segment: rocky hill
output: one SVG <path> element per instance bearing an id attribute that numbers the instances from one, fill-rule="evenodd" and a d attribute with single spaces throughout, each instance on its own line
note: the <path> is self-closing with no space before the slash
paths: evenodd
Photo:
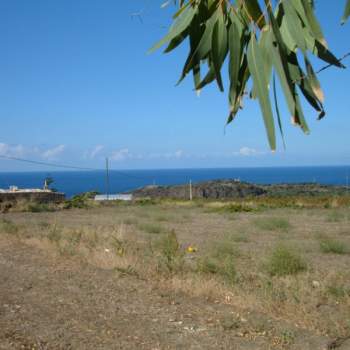
<path id="1" fill-rule="evenodd" d="M 307 196 L 328 195 L 344 195 L 348 192 L 345 187 L 325 185 L 315 184 L 316 183 L 293 184 L 260 185 L 237 181 L 228 179 L 229 180 L 216 180 L 197 183 L 192 185 L 192 194 L 193 198 L 219 199 L 233 199 L 249 197 L 264 196 L 282 196 L 303 195 Z M 183 185 L 165 186 L 147 186 L 131 192 L 135 198 L 163 198 L 186 199 L 190 198 L 190 187 L 188 183 Z"/>

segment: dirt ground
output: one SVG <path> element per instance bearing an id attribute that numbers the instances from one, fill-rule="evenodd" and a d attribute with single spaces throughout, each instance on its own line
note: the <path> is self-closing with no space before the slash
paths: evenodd
<path id="1" fill-rule="evenodd" d="M 163 205 L 78 209 L 48 213 L 9 213 L 1 215 L 0 238 L 0 349 L 261 349 L 350 349 L 350 300 L 349 278 L 350 256 L 346 248 L 350 243 L 349 209 L 270 210 L 253 213 L 234 213 L 217 211 L 215 207 L 188 207 L 172 204 Z M 194 267 L 211 249 L 216 242 L 226 241 L 228 235 L 239 252 L 235 258 L 235 279 L 232 284 L 217 274 L 200 272 Z M 308 267 L 305 271 L 289 276 L 273 276 L 264 271 L 265 261 L 274 246 L 280 242 L 301 251 Z M 180 270 L 163 271 L 153 248 L 145 254 L 146 249 L 169 232 L 177 232 L 183 264 Z M 320 250 L 320 242 L 330 236 L 343 244 L 343 251 L 326 253 Z M 194 248 L 195 252 L 188 253 L 189 246 Z"/>

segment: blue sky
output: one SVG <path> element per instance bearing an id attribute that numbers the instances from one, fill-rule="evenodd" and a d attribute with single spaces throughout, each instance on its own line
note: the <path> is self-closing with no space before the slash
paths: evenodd
<path id="1" fill-rule="evenodd" d="M 246 100 L 244 109 L 233 123 L 224 130 L 228 109 L 226 92 L 221 94 L 214 85 L 205 89 L 199 98 L 194 94 L 191 77 L 175 88 L 187 51 L 187 44 L 171 55 L 163 55 L 160 51 L 148 56 L 147 51 L 166 31 L 174 7 L 160 8 L 164 0 L 58 0 L 1 0 L 0 5 L 0 40 L 2 53 L 0 57 L 0 154 L 37 160 L 101 168 L 104 164 L 104 157 L 110 157 L 112 169 L 153 168 L 214 167 L 313 165 L 350 164 L 350 117 L 349 70 L 328 69 L 319 76 L 325 95 L 326 119 L 316 122 L 316 114 L 305 105 L 305 112 L 311 128 L 311 135 L 307 136 L 291 125 L 286 109 L 282 106 L 287 147 L 284 151 L 280 141 L 277 153 L 270 153 L 260 112 L 256 101 Z M 350 24 L 339 26 L 344 1 L 337 1 L 330 13 L 328 1 L 317 1 L 317 9 L 330 47 L 338 57 L 350 50 Z M 46 170 L 41 167 L 0 159 L 0 171 L 25 170 Z M 142 11 L 143 22 L 130 15 Z M 321 68 L 323 63 L 319 62 L 314 65 Z"/>

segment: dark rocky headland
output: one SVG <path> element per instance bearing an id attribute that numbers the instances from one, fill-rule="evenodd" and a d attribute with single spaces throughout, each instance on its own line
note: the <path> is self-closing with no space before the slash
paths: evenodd
<path id="1" fill-rule="evenodd" d="M 323 196 L 346 195 L 349 190 L 344 186 L 323 185 L 315 183 L 287 184 L 279 184 L 261 185 L 242 182 L 235 180 L 228 179 L 226 180 L 215 180 L 196 183 L 192 184 L 192 195 L 193 199 L 233 199 L 255 197 L 266 196 L 270 197 L 289 196 Z M 190 184 L 182 184 L 184 185 L 162 186 L 148 186 L 137 189 L 131 192 L 135 198 L 162 198 L 185 199 L 189 199 L 190 195 Z"/>

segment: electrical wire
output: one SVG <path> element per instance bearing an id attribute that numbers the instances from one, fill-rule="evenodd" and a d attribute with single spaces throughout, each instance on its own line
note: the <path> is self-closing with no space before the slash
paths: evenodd
<path id="1" fill-rule="evenodd" d="M 63 164 L 53 163 L 46 162 L 26 159 L 22 158 L 3 155 L 0 155 L 0 158 L 8 160 L 18 161 L 20 162 L 34 164 L 43 166 L 47 166 L 57 168 L 68 169 L 86 171 L 105 171 L 105 169 L 97 168 L 83 167 Z M 133 178 L 140 180 L 149 180 L 149 178 L 137 176 L 126 172 L 113 169 L 110 169 L 112 172 L 124 177 Z"/>

